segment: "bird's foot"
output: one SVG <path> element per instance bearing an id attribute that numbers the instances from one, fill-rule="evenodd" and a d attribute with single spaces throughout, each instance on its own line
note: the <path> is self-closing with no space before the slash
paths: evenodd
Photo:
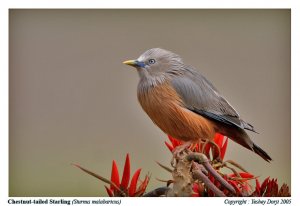
<path id="1" fill-rule="evenodd" d="M 177 146 L 173 151 L 172 150 L 173 156 L 171 160 L 171 166 L 175 168 L 176 164 L 176 160 L 178 159 L 182 159 L 183 155 L 184 157 L 184 152 L 187 152 L 187 148 L 189 148 L 191 146 L 192 142 L 185 142 L 184 144 Z"/>

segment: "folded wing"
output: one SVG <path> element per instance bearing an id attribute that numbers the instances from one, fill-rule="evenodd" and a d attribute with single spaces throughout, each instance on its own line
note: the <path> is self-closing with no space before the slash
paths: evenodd
<path id="1" fill-rule="evenodd" d="M 199 73 L 191 69 L 187 68 L 184 75 L 174 76 L 171 82 L 172 85 L 183 100 L 186 108 L 198 114 L 213 120 L 229 125 L 234 126 L 256 132 L 252 125 L 243 121 L 233 107 L 229 104 L 227 100 L 220 95 L 215 87 L 203 76 Z"/>

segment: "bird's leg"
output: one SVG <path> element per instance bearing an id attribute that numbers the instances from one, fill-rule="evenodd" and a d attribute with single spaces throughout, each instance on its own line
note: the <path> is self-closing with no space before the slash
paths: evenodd
<path id="1" fill-rule="evenodd" d="M 180 154 L 189 147 L 191 146 L 192 142 L 190 141 L 187 142 L 182 143 L 184 144 L 178 146 L 172 151 L 173 155 L 171 162 L 171 166 L 174 167 L 175 167 L 176 159 L 180 159 L 182 155 Z"/>
<path id="2" fill-rule="evenodd" d="M 197 152 L 202 153 L 203 153 L 204 148 L 206 144 L 205 145 L 206 142 L 207 141 L 200 138 L 198 144 L 198 148 Z"/>

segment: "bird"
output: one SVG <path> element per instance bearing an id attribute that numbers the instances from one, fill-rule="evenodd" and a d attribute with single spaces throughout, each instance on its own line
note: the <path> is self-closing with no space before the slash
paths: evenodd
<path id="1" fill-rule="evenodd" d="M 240 145 L 256 153 L 269 163 L 272 159 L 264 150 L 254 143 L 245 130 L 251 131 L 257 133 L 253 126 L 242 119 L 235 109 L 231 105 L 220 93 L 213 84 L 209 81 L 197 70 L 193 67 L 185 64 L 179 55 L 167 50 L 160 48 L 153 48 L 146 51 L 134 60 L 129 60 L 122 62 L 137 69 L 139 77 L 139 82 L 137 88 L 137 95 L 140 105 L 154 123 L 165 133 L 188 144 L 195 143 L 200 140 L 211 141 L 217 133 L 224 135 Z"/>

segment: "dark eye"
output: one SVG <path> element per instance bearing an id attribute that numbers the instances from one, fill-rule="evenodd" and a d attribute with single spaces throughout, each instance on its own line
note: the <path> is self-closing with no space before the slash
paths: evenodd
<path id="1" fill-rule="evenodd" d="M 155 62 L 155 60 L 153 59 L 149 59 L 148 63 L 149 61 L 149 64 L 154 64 Z"/>

